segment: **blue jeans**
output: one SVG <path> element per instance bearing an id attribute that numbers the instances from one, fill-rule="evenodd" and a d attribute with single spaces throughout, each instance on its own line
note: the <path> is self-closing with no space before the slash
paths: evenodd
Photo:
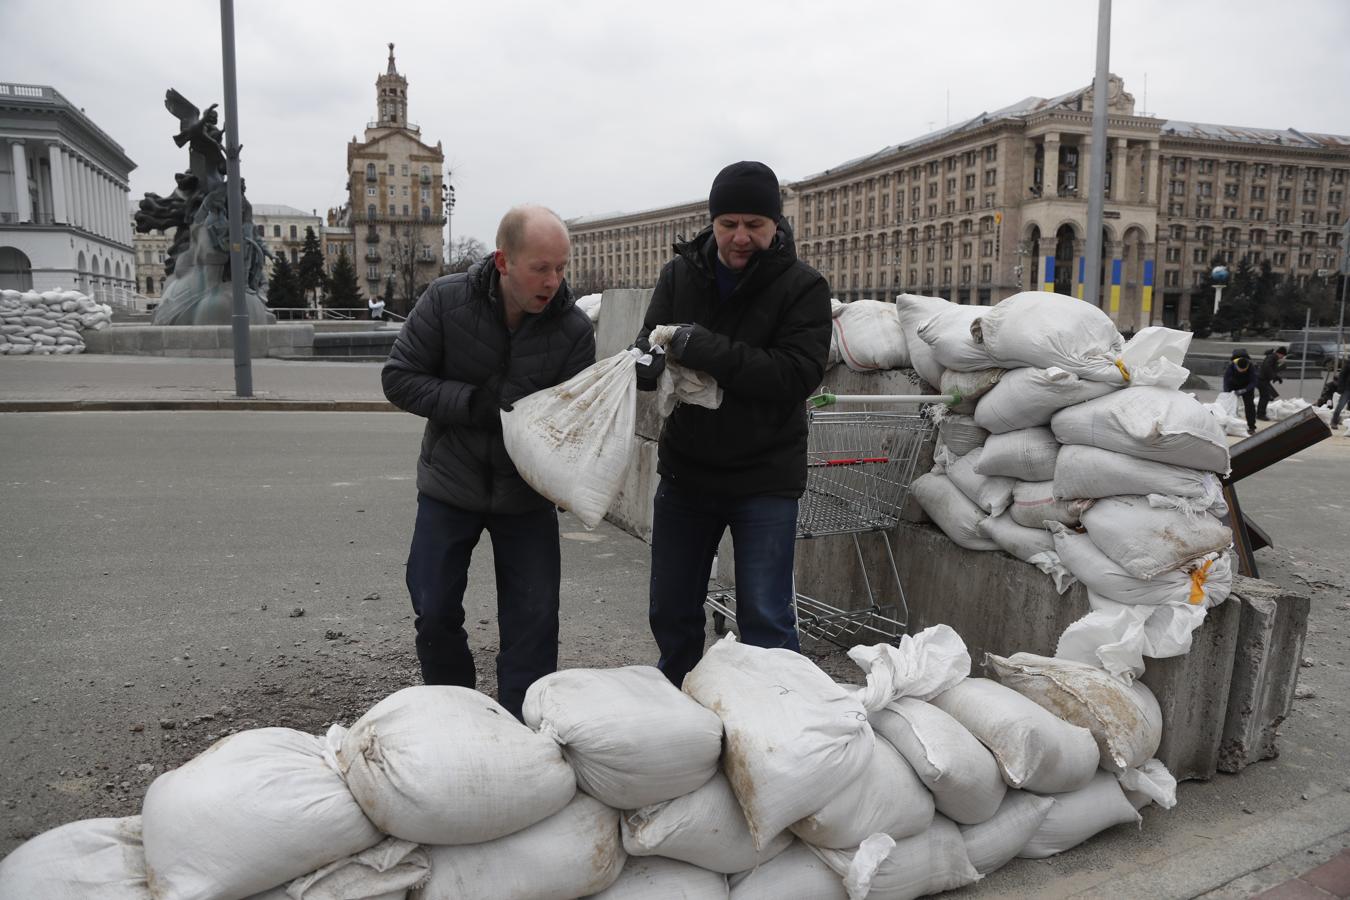
<path id="1" fill-rule="evenodd" d="M 704 604 L 712 563 L 724 531 L 730 527 L 734 548 L 736 583 L 736 620 L 741 641 L 755 646 L 799 650 L 793 603 L 793 568 L 798 500 L 774 496 L 734 497 L 688 490 L 662 477 L 655 495 L 651 559 L 649 622 L 661 655 L 657 666 L 677 688 L 703 655 L 705 636 Z"/>
<path id="2" fill-rule="evenodd" d="M 535 680 L 557 669 L 559 617 L 560 552 L 556 510 L 550 506 L 538 511 L 517 515 L 467 512 L 419 493 L 417 517 L 405 577 L 415 614 L 416 646 L 424 683 L 476 687 L 476 672 L 464 625 L 463 599 L 471 554 L 485 528 L 493 546 L 500 650 L 495 661 L 499 703 L 519 719 L 526 690 Z"/>

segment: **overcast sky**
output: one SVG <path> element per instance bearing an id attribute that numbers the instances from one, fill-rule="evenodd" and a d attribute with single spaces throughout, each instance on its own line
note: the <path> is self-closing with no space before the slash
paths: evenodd
<path id="1" fill-rule="evenodd" d="M 788 181 L 1029 96 L 1051 97 L 1090 83 L 1095 68 L 1096 4 L 1087 0 L 962 0 L 952 3 L 888 0 L 646 3 L 633 0 L 573 0 L 566 2 L 417 3 L 400 0 L 240 0 L 235 5 L 242 165 L 251 201 L 323 210 L 345 200 L 345 144 L 375 117 L 375 78 L 385 70 L 388 41 L 395 42 L 398 70 L 409 79 L 409 114 L 428 143 L 442 142 L 457 197 L 452 236 L 471 235 L 491 244 L 498 218 L 511 204 L 528 201 L 546 203 L 564 217 L 646 208 L 702 198 L 720 166 L 741 158 L 763 159 Z M 1122 76 L 1139 112 L 1145 110 L 1163 118 L 1350 134 L 1350 3 L 1345 0 L 1117 0 L 1112 27 L 1111 70 Z M 132 196 L 170 190 L 187 157 L 171 143 L 176 123 L 162 105 L 165 88 L 175 87 L 200 107 L 223 100 L 219 4 L 210 0 L 94 2 L 90 0 L 0 0 L 0 80 L 53 85 L 123 146 L 138 167 L 131 175 Z"/>

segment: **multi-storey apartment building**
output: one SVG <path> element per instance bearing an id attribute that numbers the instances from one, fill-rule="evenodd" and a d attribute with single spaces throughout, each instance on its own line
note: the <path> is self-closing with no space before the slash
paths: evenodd
<path id="1" fill-rule="evenodd" d="M 800 256 L 827 275 L 838 298 L 887 297 L 903 292 L 937 295 L 962 303 L 991 303 L 1020 290 L 1045 289 L 1082 297 L 1086 279 L 1086 227 L 1092 121 L 1092 86 L 1051 99 L 1031 98 L 784 185 L 784 214 L 792 224 Z M 1101 303 L 1126 332 L 1153 323 L 1176 325 L 1189 321 L 1191 298 L 1209 292 L 1203 275 L 1213 254 L 1269 260 L 1276 271 L 1302 278 L 1334 265 L 1347 206 L 1343 185 L 1350 166 L 1350 138 L 1175 122 L 1137 114 L 1120 78 L 1111 75 L 1108 99 Z M 569 220 L 574 246 L 571 279 L 584 288 L 653 285 L 675 235 L 691 235 L 707 224 L 706 203 L 702 200 L 647 212 Z"/>
<path id="2" fill-rule="evenodd" d="M 297 208 L 282 204 L 253 204 L 252 215 L 257 237 L 274 256 L 285 256 L 288 262 L 295 266 L 303 253 L 307 227 L 313 230 L 317 238 L 322 234 L 322 219 L 314 212 L 307 213 Z"/>
<path id="3" fill-rule="evenodd" d="M 398 73 L 391 42 L 386 73 L 377 78 L 377 119 L 367 124 L 364 141 L 352 140 L 348 145 L 347 160 L 350 224 L 358 251 L 353 261 L 369 296 L 380 295 L 392 280 L 396 308 L 409 309 L 421 287 L 439 275 L 443 263 L 445 214 L 442 182 L 444 155 L 440 141 L 434 147 L 422 142 L 420 128 L 408 121 L 407 79 Z"/>
<path id="4" fill-rule="evenodd" d="M 134 293 L 147 298 L 158 299 L 162 293 L 166 277 L 164 268 L 173 239 L 173 234 L 160 231 L 140 232 L 134 231 L 134 219 L 136 208 L 134 203 L 130 212 L 133 230 L 132 242 L 134 259 Z"/>

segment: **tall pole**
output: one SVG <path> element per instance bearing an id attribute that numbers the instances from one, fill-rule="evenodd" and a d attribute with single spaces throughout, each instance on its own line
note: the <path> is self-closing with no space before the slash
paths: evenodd
<path id="1" fill-rule="evenodd" d="M 1111 0 L 1099 0 L 1099 9 L 1096 76 L 1094 82 L 1092 139 L 1088 204 L 1086 276 L 1083 299 L 1096 306 L 1101 306 L 1100 289 L 1102 269 L 1102 242 L 1106 150 L 1107 93 L 1109 74 L 1109 59 Z"/>
<path id="2" fill-rule="evenodd" d="M 221 0 L 222 53 L 226 128 L 226 151 L 228 191 L 232 301 L 232 327 L 236 396 L 247 399 L 253 396 L 251 365 L 249 318 L 245 296 L 247 276 L 242 250 L 242 194 L 240 177 L 233 4 L 233 0 Z"/>

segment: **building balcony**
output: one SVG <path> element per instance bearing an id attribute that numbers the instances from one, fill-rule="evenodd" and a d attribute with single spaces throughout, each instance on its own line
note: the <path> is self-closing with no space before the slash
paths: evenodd
<path id="1" fill-rule="evenodd" d="M 369 121 L 366 126 L 367 129 L 384 128 L 401 128 L 416 134 L 420 134 L 420 128 L 417 124 L 409 122 L 399 125 L 391 121 Z"/>
<path id="2" fill-rule="evenodd" d="M 419 177 L 419 181 L 423 184 L 431 184 L 432 179 L 430 174 L 421 174 Z"/>
<path id="3" fill-rule="evenodd" d="M 381 255 L 376 249 L 372 248 L 365 253 L 365 259 L 370 262 L 377 262 L 381 259 Z"/>
<path id="4" fill-rule="evenodd" d="M 365 236 L 365 242 L 369 244 L 378 244 L 380 240 L 379 233 L 373 230 L 367 232 Z"/>
<path id="5" fill-rule="evenodd" d="M 378 173 L 367 172 L 365 178 L 368 183 L 374 183 L 378 181 Z"/>

